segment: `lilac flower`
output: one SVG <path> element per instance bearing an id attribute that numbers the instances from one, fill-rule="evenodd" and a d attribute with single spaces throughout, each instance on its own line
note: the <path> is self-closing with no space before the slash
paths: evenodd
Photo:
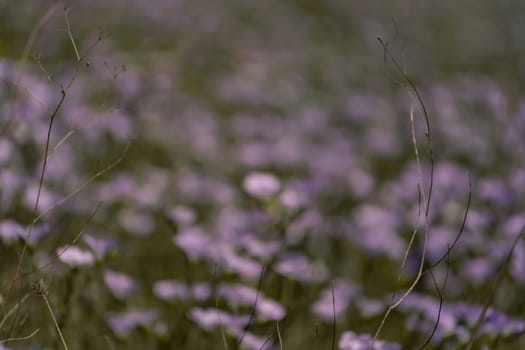
<path id="1" fill-rule="evenodd" d="M 266 297 L 263 292 L 242 284 L 231 284 L 221 283 L 218 288 L 217 295 L 222 298 L 226 299 L 230 305 L 234 307 L 242 306 L 253 307 L 255 304 L 255 308 L 259 317 L 265 320 L 280 320 L 285 316 L 286 312 L 285 308 L 277 302 Z"/>
<path id="2" fill-rule="evenodd" d="M 9 348 L 5 346 L 1 343 L 0 344 L 0 350 L 12 350 L 12 348 Z"/>
<path id="3" fill-rule="evenodd" d="M 124 273 L 118 272 L 111 270 L 106 270 L 104 273 L 104 281 L 106 285 L 115 297 L 123 299 L 130 295 L 137 287 L 136 283 L 133 278 Z"/>
<path id="4" fill-rule="evenodd" d="M 512 202 L 513 198 L 512 193 L 508 189 L 506 185 L 501 181 L 497 179 L 484 179 L 480 184 L 479 196 L 482 198 L 493 202 L 500 206 L 504 207 L 508 205 Z"/>
<path id="5" fill-rule="evenodd" d="M 38 209 L 39 213 L 43 213 L 50 208 L 57 202 L 59 198 L 57 194 L 46 188 L 42 187 L 40 194 L 39 200 L 39 204 Z M 38 185 L 32 184 L 27 187 L 25 193 L 24 202 L 27 208 L 33 209 L 36 201 L 38 190 Z"/>
<path id="6" fill-rule="evenodd" d="M 466 280 L 471 282 L 475 285 L 482 283 L 492 276 L 494 269 L 493 263 L 487 258 L 476 258 L 467 260 L 463 263 L 461 272 L 463 276 Z"/>
<path id="7" fill-rule="evenodd" d="M 221 283 L 218 287 L 217 292 L 217 296 L 226 299 L 232 306 L 247 305 L 251 305 L 255 302 L 258 293 L 256 289 L 253 288 L 240 283 L 236 284 Z"/>
<path id="8" fill-rule="evenodd" d="M 294 245 L 299 243 L 305 236 L 311 232 L 315 232 L 320 225 L 323 221 L 321 215 L 317 209 L 308 209 L 291 223 L 288 227 L 286 233 L 286 237 L 287 241 L 290 245 Z"/>
<path id="9" fill-rule="evenodd" d="M 89 234 L 84 234 L 83 239 L 93 252 L 97 259 L 102 259 L 116 246 L 116 242 L 114 239 L 106 238 L 98 238 L 93 236 Z"/>
<path id="10" fill-rule="evenodd" d="M 147 213 L 132 209 L 124 209 L 119 212 L 118 218 L 120 223 L 125 230 L 130 233 L 136 235 L 148 235 L 153 231 L 154 227 L 154 222 L 151 216 Z"/>
<path id="11" fill-rule="evenodd" d="M 202 329 L 209 330 L 222 325 L 228 330 L 233 333 L 237 333 L 241 330 L 248 324 L 250 317 L 249 315 L 233 315 L 220 309 L 212 308 L 205 309 L 196 307 L 190 310 L 189 318 L 200 326 Z"/>
<path id="12" fill-rule="evenodd" d="M 138 309 L 133 309 L 127 312 L 119 313 L 109 313 L 107 318 L 107 322 L 110 327 L 117 336 L 124 338 L 128 336 L 135 328 L 140 327 L 144 327 L 148 328 L 152 326 L 155 321 L 158 317 L 158 313 L 156 310 Z"/>
<path id="13" fill-rule="evenodd" d="M 72 267 L 90 266 L 94 265 L 95 261 L 94 255 L 89 251 L 83 250 L 76 246 L 63 246 L 65 247 L 58 248 L 57 251 L 58 258 L 64 263 Z"/>
<path id="14" fill-rule="evenodd" d="M 364 334 L 358 335 L 350 331 L 345 331 L 341 336 L 339 340 L 338 346 L 340 350 L 367 350 L 371 349 L 376 350 L 401 350 L 401 345 L 396 343 L 389 343 L 380 340 L 376 340 L 372 348 L 370 348 L 373 338 L 370 334 Z"/>
<path id="15" fill-rule="evenodd" d="M 12 220 L 5 220 L 0 222 L 0 237 L 5 244 L 10 244 L 19 238 L 22 238 L 26 236 L 26 230 L 23 226 Z"/>
<path id="16" fill-rule="evenodd" d="M 209 257 L 212 251 L 213 243 L 210 237 L 206 234 L 198 227 L 192 227 L 184 230 L 178 233 L 173 239 L 174 243 L 180 248 L 192 259 L 198 260 L 203 257 Z"/>
<path id="17" fill-rule="evenodd" d="M 271 341 L 267 341 L 267 337 L 263 337 L 257 336 L 252 333 L 246 331 L 242 337 L 241 345 L 245 348 L 251 350 L 269 350 L 273 349 L 273 345 Z"/>
<path id="18" fill-rule="evenodd" d="M 313 265 L 306 256 L 298 253 L 285 253 L 279 257 L 274 266 L 275 271 L 282 275 L 304 282 L 312 282 L 325 280 L 327 276 L 327 272 L 325 267 L 321 265 Z"/>
<path id="19" fill-rule="evenodd" d="M 186 299 L 190 296 L 190 292 L 188 286 L 181 282 L 174 280 L 161 280 L 154 283 L 153 287 L 153 291 L 154 295 L 160 299 L 167 300 L 182 299 Z"/>
<path id="20" fill-rule="evenodd" d="M 23 182 L 18 173 L 9 169 L 2 169 L 0 172 L 0 187 L 2 190 L 0 193 L 0 205 L 3 210 L 7 209 L 15 204 L 14 197 L 15 195 L 23 185 Z"/>
<path id="21" fill-rule="evenodd" d="M 356 300 L 356 307 L 360 312 L 362 316 L 367 317 L 373 317 L 378 315 L 382 313 L 385 309 L 385 302 L 378 300 L 368 298 L 364 297 L 361 297 Z"/>
<path id="22" fill-rule="evenodd" d="M 334 283 L 333 294 L 331 286 L 323 290 L 320 296 L 312 306 L 312 311 L 319 317 L 325 321 L 332 321 L 334 316 L 334 301 L 335 303 L 335 316 L 338 316 L 345 312 L 348 307 L 351 298 L 356 294 L 357 290 L 352 284 L 343 280 L 339 280 Z"/>
<path id="23" fill-rule="evenodd" d="M 381 254 L 385 254 L 395 259 L 399 258 L 403 255 L 405 248 L 405 244 L 398 236 L 396 231 L 400 224 L 400 219 L 396 213 L 387 209 L 370 205 L 364 205 L 357 208 L 353 216 L 357 226 L 356 231 L 359 232 L 351 237 L 372 253 Z"/>
<path id="24" fill-rule="evenodd" d="M 215 260 L 226 268 L 231 270 L 237 273 L 241 276 L 248 279 L 253 279 L 258 278 L 260 274 L 262 269 L 262 265 L 258 262 L 254 260 L 238 255 L 229 247 L 224 247 L 218 252 L 218 256 Z"/>
<path id="25" fill-rule="evenodd" d="M 11 158 L 14 148 L 12 144 L 9 140 L 2 138 L 0 138 L 0 165 L 7 163 L 7 161 Z"/>
<path id="26" fill-rule="evenodd" d="M 432 330 L 439 315 L 440 321 L 434 338 L 436 341 L 445 336 L 455 336 L 459 341 L 471 338 L 470 330 L 477 323 L 484 306 L 465 304 L 467 303 L 443 304 L 440 313 L 439 308 L 439 301 L 427 296 L 423 296 L 412 292 L 400 306 L 400 310 L 410 310 L 416 312 L 423 317 L 421 318 L 416 315 L 408 320 L 408 327 L 426 333 Z M 489 308 L 486 313 L 480 329 L 481 333 L 493 336 L 508 336 L 514 334 L 523 332 L 525 329 L 525 322 L 519 319 L 511 318 L 493 308 Z"/>
<path id="27" fill-rule="evenodd" d="M 147 208 L 158 208 L 162 202 L 162 197 L 169 183 L 169 177 L 166 171 L 157 168 L 153 168 L 148 170 L 146 182 L 137 187 L 130 195 L 131 198 L 137 207 L 144 209 Z"/>
<path id="28" fill-rule="evenodd" d="M 111 180 L 100 185 L 97 189 L 97 197 L 102 201 L 114 201 L 125 198 L 128 194 L 133 192 L 136 186 L 135 182 L 131 175 L 126 173 L 120 173 L 115 175 Z"/>
<path id="29" fill-rule="evenodd" d="M 200 282 L 193 284 L 191 287 L 191 294 L 193 298 L 200 301 L 204 301 L 208 299 L 211 295 L 212 293 L 209 284 L 204 282 Z"/>
<path id="30" fill-rule="evenodd" d="M 250 255 L 255 257 L 262 258 L 270 258 L 274 256 L 281 248 L 281 243 L 277 241 L 269 241 L 265 242 L 260 240 L 253 234 L 246 234 L 241 237 L 239 241 L 239 245 L 245 248 Z"/>
<path id="31" fill-rule="evenodd" d="M 306 201 L 306 199 L 299 192 L 289 189 L 287 189 L 282 192 L 279 197 L 281 204 L 286 207 L 292 209 L 297 209 L 305 205 Z"/>
<path id="32" fill-rule="evenodd" d="M 520 213 L 522 214 L 517 214 L 512 216 L 506 220 L 503 226 L 502 230 L 505 235 L 509 237 L 516 237 L 521 231 L 525 226 L 525 213 Z"/>
<path id="33" fill-rule="evenodd" d="M 255 197 L 265 198 L 270 197 L 276 194 L 280 189 L 281 185 L 277 177 L 273 175 L 268 173 L 256 172 L 252 172 L 246 176 L 243 182 L 243 187 L 246 192 Z"/>
<path id="34" fill-rule="evenodd" d="M 194 223 L 196 218 L 196 214 L 194 210 L 189 207 L 183 206 L 176 206 L 167 210 L 167 214 L 170 219 L 180 225 L 185 226 L 189 226 Z"/>
<path id="35" fill-rule="evenodd" d="M 352 195 L 358 198 L 364 198 L 370 195 L 370 194 L 374 188 L 375 182 L 374 178 L 369 174 L 363 170 L 358 168 L 353 168 L 349 173 L 346 180 L 352 191 Z"/>
<path id="36" fill-rule="evenodd" d="M 265 320 L 270 320 L 274 321 L 283 319 L 286 314 L 286 310 L 282 305 L 275 301 L 265 297 L 258 299 L 256 306 L 257 315 L 261 318 Z"/>
<path id="37" fill-rule="evenodd" d="M 452 243 L 457 235 L 457 229 L 452 227 L 444 226 L 435 226 L 430 229 L 428 236 L 427 250 L 428 257 L 435 261 L 445 254 L 448 248 Z M 457 245 L 454 251 L 456 251 L 462 247 Z"/>

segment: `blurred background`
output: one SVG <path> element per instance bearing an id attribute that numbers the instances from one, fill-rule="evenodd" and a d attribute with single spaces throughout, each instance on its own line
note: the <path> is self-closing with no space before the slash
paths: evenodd
<path id="1" fill-rule="evenodd" d="M 42 298 L 31 292 L 31 283 L 44 282 L 69 348 L 204 349 L 228 348 L 275 349 L 327 348 L 332 343 L 335 311 L 338 348 L 353 349 L 350 332 L 374 335 L 389 304 L 415 281 L 421 261 L 426 269 L 440 259 L 461 232 L 449 259 L 422 276 L 410 298 L 391 314 L 378 337 L 408 349 L 421 347 L 437 325 L 430 349 L 465 348 L 474 333 L 477 347 L 515 349 L 523 345 L 525 243 L 521 239 L 511 252 L 512 243 L 525 223 L 523 196 L 525 192 L 525 97 L 523 91 L 525 68 L 525 3 L 521 1 L 406 1 L 402 3 L 298 0 L 278 1 L 135 0 L 40 2 L 0 1 L 0 265 L 1 287 L 0 340 L 39 332 L 25 341 L 6 343 L 12 349 L 45 349 L 62 347 Z M 478 331 L 475 324 L 487 302 L 493 306 Z M 430 124 L 430 145 L 422 106 L 408 77 L 421 96 Z M 29 273 L 22 283 L 11 283 L 19 266 Z M 49 146 L 43 185 L 39 185 L 49 130 Z M 489 293 L 500 271 L 505 271 L 492 300 Z M 432 178 L 432 193 L 428 217 L 425 213 Z M 412 249 L 404 255 L 416 227 Z M 420 160 L 416 161 L 413 133 Z M 418 183 L 426 192 L 421 198 Z"/>

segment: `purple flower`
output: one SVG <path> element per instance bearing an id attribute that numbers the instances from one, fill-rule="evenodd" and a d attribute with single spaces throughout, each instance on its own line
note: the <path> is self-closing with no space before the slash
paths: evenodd
<path id="1" fill-rule="evenodd" d="M 274 270 L 280 274 L 300 281 L 307 282 L 322 281 L 326 279 L 327 275 L 327 271 L 324 265 L 317 266 L 312 264 L 306 256 L 298 253 L 287 253 L 280 256 L 274 266 Z"/>
<path id="2" fill-rule="evenodd" d="M 269 241 L 265 242 L 258 239 L 255 235 L 251 234 L 246 234 L 239 239 L 239 245 L 245 248 L 248 253 L 252 256 L 260 258 L 270 258 L 274 256 L 281 248 L 281 243 L 278 241 Z"/>
<path id="3" fill-rule="evenodd" d="M 241 276 L 248 279 L 253 279 L 258 278 L 260 274 L 262 269 L 262 265 L 258 262 L 254 260 L 235 254 L 231 248 L 232 247 L 224 247 L 218 254 L 216 261 L 222 265 L 226 268 L 231 270 L 237 273 Z"/>
<path id="4" fill-rule="evenodd" d="M 161 280 L 156 282 L 153 286 L 153 293 L 160 299 L 167 300 L 182 299 L 186 299 L 190 296 L 190 292 L 188 286 L 181 282 L 174 280 Z"/>
<path id="5" fill-rule="evenodd" d="M 382 301 L 368 298 L 364 297 L 360 297 L 362 298 L 357 299 L 356 304 L 357 309 L 359 310 L 362 316 L 367 317 L 372 317 L 381 314 L 385 309 L 385 303 Z"/>
<path id="6" fill-rule="evenodd" d="M 265 320 L 279 320 L 285 317 L 286 311 L 284 307 L 275 301 L 266 297 L 263 292 L 242 284 L 231 284 L 221 283 L 218 288 L 217 295 L 222 298 L 226 299 L 232 307 L 244 306 L 251 307 L 255 306 L 255 308 L 259 317 Z"/>
<path id="7" fill-rule="evenodd" d="M 104 238 L 98 238 L 88 234 L 84 234 L 83 239 L 93 252 L 98 259 L 102 259 L 116 246 L 116 242 L 114 239 Z"/>
<path id="8" fill-rule="evenodd" d="M 196 214 L 194 210 L 188 207 L 184 206 L 176 206 L 167 210 L 167 214 L 170 219 L 174 222 L 180 225 L 185 226 L 189 226 L 194 223 L 196 218 Z"/>
<path id="9" fill-rule="evenodd" d="M 271 174 L 267 173 L 257 172 L 253 172 L 246 176 L 243 182 L 243 187 L 246 192 L 251 195 L 255 197 L 262 197 L 260 198 L 271 197 L 279 192 L 281 185 L 277 177 Z"/>
<path id="10" fill-rule="evenodd" d="M 466 280 L 472 282 L 475 286 L 482 283 L 492 276 L 494 269 L 493 263 L 487 258 L 474 258 L 468 260 L 464 262 L 462 266 L 461 273 Z"/>
<path id="11" fill-rule="evenodd" d="M 509 237 L 516 237 L 521 231 L 525 226 L 525 214 L 521 213 L 523 214 L 520 214 L 514 215 L 507 219 L 504 224 L 502 230 L 505 235 Z"/>
<path id="12" fill-rule="evenodd" d="M 0 239 L 6 244 L 10 244 L 19 238 L 24 238 L 27 234 L 26 230 L 23 226 L 12 220 L 5 220 L 0 223 Z"/>
<path id="13" fill-rule="evenodd" d="M 104 273 L 104 281 L 106 285 L 115 297 L 123 299 L 131 294 L 136 288 L 136 283 L 133 278 L 132 278 L 126 274 L 118 272 L 111 270 L 106 270 Z"/>
<path id="14" fill-rule="evenodd" d="M 355 333 L 350 331 L 345 331 L 341 336 L 339 340 L 338 346 L 340 350 L 369 350 L 372 343 L 373 337 L 368 334 L 363 334 L 359 335 Z M 389 343 L 380 340 L 376 340 L 372 348 L 374 350 L 401 350 L 401 345 L 396 343 Z"/>
<path id="15" fill-rule="evenodd" d="M 38 206 L 38 212 L 43 213 L 54 205 L 59 199 L 58 195 L 50 190 L 44 187 L 42 187 L 40 194 Z M 35 184 L 27 186 L 25 194 L 24 201 L 27 208 L 33 209 L 36 201 L 39 186 Z"/>
<path id="16" fill-rule="evenodd" d="M 2 138 L 0 140 L 0 165 L 4 164 L 11 158 L 14 148 L 12 144 L 9 140 Z"/>
<path id="17" fill-rule="evenodd" d="M 57 249 L 57 253 L 59 260 L 68 265 L 72 267 L 90 266 L 94 265 L 95 261 L 93 254 L 89 251 L 83 250 L 76 246 L 65 246 Z"/>
<path id="18" fill-rule="evenodd" d="M 281 204 L 286 207 L 290 209 L 296 209 L 300 208 L 304 206 L 306 202 L 306 200 L 302 194 L 296 191 L 289 189 L 287 189 L 282 192 L 279 197 Z"/>
<path id="19" fill-rule="evenodd" d="M 267 337 L 263 337 L 257 336 L 249 332 L 245 332 L 242 338 L 241 345 L 245 348 L 251 350 L 269 350 L 273 349 L 273 344 L 271 341 L 267 341 Z"/>
<path id="20" fill-rule="evenodd" d="M 203 257 L 207 257 L 211 256 L 212 249 L 214 245 L 210 237 L 206 234 L 198 227 L 192 227 L 182 231 L 176 235 L 173 239 L 174 243 L 180 248 L 192 259 L 197 260 Z"/>
<path id="21" fill-rule="evenodd" d="M 220 309 L 212 308 L 205 309 L 196 307 L 191 309 L 190 312 L 189 318 L 196 323 L 203 329 L 207 330 L 211 330 L 219 325 L 223 326 L 232 333 L 235 334 L 242 330 L 249 322 L 250 316 L 248 315 L 233 315 Z"/>
<path id="22" fill-rule="evenodd" d="M 128 336 L 135 328 L 140 327 L 144 327 L 148 328 L 151 327 L 158 317 L 158 313 L 156 310 L 138 309 L 134 309 L 129 311 L 121 313 L 109 313 L 107 318 L 107 322 L 110 327 L 117 336 L 124 338 Z"/>
<path id="23" fill-rule="evenodd" d="M 424 333 L 427 333 L 432 330 L 439 315 L 439 324 L 434 339 L 437 341 L 444 336 L 454 336 L 460 341 L 465 340 L 470 338 L 470 330 L 477 323 L 484 306 L 465 304 L 467 303 L 443 304 L 440 313 L 439 308 L 439 301 L 427 296 L 423 296 L 412 292 L 400 306 L 401 310 L 416 312 L 417 313 L 407 320 L 409 329 L 417 329 Z M 481 333 L 493 336 L 503 336 L 503 337 L 522 332 L 525 330 L 525 322 L 519 319 L 511 318 L 493 308 L 489 308 L 486 313 L 480 329 Z"/>
<path id="24" fill-rule="evenodd" d="M 209 284 L 204 282 L 198 282 L 200 283 L 195 283 L 191 288 L 191 294 L 195 300 L 204 301 L 206 300 L 210 297 L 212 292 L 211 291 Z"/>
<path id="25" fill-rule="evenodd" d="M 333 294 L 332 293 L 332 287 L 325 288 L 316 302 L 312 306 L 312 311 L 318 316 L 325 321 L 332 321 L 334 316 L 334 300 L 335 302 L 335 317 L 345 312 L 348 307 L 351 298 L 356 294 L 357 290 L 353 285 L 343 280 L 339 280 L 334 283 Z"/>
<path id="26" fill-rule="evenodd" d="M 119 222 L 126 231 L 132 234 L 137 235 L 148 235 L 153 231 L 154 227 L 154 222 L 151 216 L 147 213 L 143 211 L 141 212 L 137 210 L 131 209 L 124 209 L 120 211 L 118 216 Z"/>
<path id="27" fill-rule="evenodd" d="M 274 321 L 283 319 L 286 315 L 286 311 L 284 307 L 276 301 L 263 297 L 258 300 L 256 306 L 256 310 L 259 317 L 265 320 L 270 320 Z"/>

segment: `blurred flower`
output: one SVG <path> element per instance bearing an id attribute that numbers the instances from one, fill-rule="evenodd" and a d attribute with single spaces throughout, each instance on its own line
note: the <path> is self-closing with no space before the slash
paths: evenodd
<path id="1" fill-rule="evenodd" d="M 239 240 L 239 245 L 245 248 L 249 255 L 260 258 L 270 258 L 272 257 L 281 250 L 281 243 L 278 241 L 269 241 L 265 242 L 260 240 L 253 234 L 247 234 L 242 236 Z"/>
<path id="2" fill-rule="evenodd" d="M 192 295 L 194 299 L 201 301 L 207 300 L 211 295 L 211 290 L 209 284 L 205 282 L 198 282 L 200 283 L 195 283 L 191 288 L 191 295 Z"/>
<path id="3" fill-rule="evenodd" d="M 89 234 L 84 234 L 83 239 L 93 252 L 97 259 L 102 259 L 116 246 L 116 242 L 114 239 L 106 238 L 98 238 L 93 236 Z"/>
<path id="4" fill-rule="evenodd" d="M 334 283 L 332 294 L 332 288 L 331 286 L 324 289 L 316 302 L 312 306 L 312 311 L 318 316 L 325 321 L 332 321 L 334 316 L 334 310 L 335 312 L 335 316 L 339 316 L 347 310 L 351 298 L 356 294 L 357 290 L 353 285 L 346 281 L 342 280 L 339 280 Z"/>
<path id="5" fill-rule="evenodd" d="M 11 158 L 14 148 L 12 144 L 9 140 L 2 138 L 0 138 L 0 165 L 2 165 L 8 161 Z"/>
<path id="6" fill-rule="evenodd" d="M 462 265 L 461 270 L 461 274 L 466 281 L 470 282 L 475 285 L 478 285 L 486 281 L 493 275 L 494 269 L 493 262 L 489 258 L 483 257 L 478 258 L 474 258 L 466 260 Z"/>
<path id="7" fill-rule="evenodd" d="M 38 205 L 38 212 L 43 213 L 54 205 L 59 199 L 58 194 L 42 186 L 40 194 Z M 24 203 L 27 209 L 33 210 L 37 197 L 38 190 L 39 186 L 36 184 L 32 184 L 28 186 L 27 185 L 24 197 Z"/>
<path id="8" fill-rule="evenodd" d="M 121 313 L 109 313 L 107 318 L 107 322 L 110 327 L 116 335 L 122 338 L 127 337 L 135 328 L 139 327 L 143 327 L 148 328 L 152 326 L 154 322 L 158 317 L 158 313 L 156 310 L 138 309 L 135 309 Z"/>
<path id="9" fill-rule="evenodd" d="M 401 350 L 401 345 L 394 343 L 388 343 L 384 341 L 378 340 L 375 341 L 373 347 L 371 347 L 373 337 L 368 334 L 363 334 L 359 335 L 355 333 L 350 331 L 345 331 L 341 336 L 339 340 L 338 346 L 340 350 Z"/>
<path id="10" fill-rule="evenodd" d="M 364 297 L 361 297 L 356 299 L 356 308 L 360 311 L 361 315 L 368 318 L 376 316 L 382 313 L 385 309 L 385 303 L 382 301 L 368 298 Z"/>
<path id="11" fill-rule="evenodd" d="M 243 187 L 246 192 L 255 197 L 262 197 L 260 198 L 270 197 L 276 194 L 280 189 L 281 185 L 277 177 L 273 175 L 268 173 L 258 172 L 253 172 L 248 174 L 243 181 Z"/>
<path id="12" fill-rule="evenodd" d="M 6 244 L 10 244 L 19 238 L 25 237 L 27 233 L 25 228 L 23 226 L 12 220 L 5 220 L 0 222 L 0 239 Z"/>
<path id="13" fill-rule="evenodd" d="M 321 265 L 317 266 L 312 265 L 307 257 L 298 253 L 285 253 L 280 256 L 274 266 L 275 271 L 282 275 L 301 281 L 308 282 L 313 282 L 325 280 L 327 276 L 327 272 L 325 267 Z"/>
<path id="14" fill-rule="evenodd" d="M 202 328 L 206 330 L 211 330 L 217 326 L 222 325 L 232 333 L 236 333 L 244 328 L 248 323 L 250 319 L 250 315 L 233 315 L 220 309 L 212 308 L 205 309 L 196 307 L 190 310 L 189 318 L 196 323 Z"/>
<path id="15" fill-rule="evenodd" d="M 120 298 L 124 298 L 130 295 L 137 287 L 136 283 L 133 278 L 124 273 L 118 272 L 111 270 L 106 270 L 104 273 L 104 281 L 106 285 L 115 297 Z"/>
<path id="16" fill-rule="evenodd" d="M 150 214 L 146 212 L 128 208 L 129 209 L 123 209 L 120 211 L 118 216 L 119 222 L 126 231 L 132 234 L 137 235 L 148 235 L 153 231 L 155 224 Z"/>
<path id="17" fill-rule="evenodd" d="M 203 257 L 210 257 L 212 252 L 213 244 L 212 239 L 208 235 L 204 233 L 202 229 L 198 227 L 192 227 L 185 229 L 173 237 L 173 242 L 181 249 L 192 259 L 199 259 Z"/>
<path id="18" fill-rule="evenodd" d="M 176 223 L 183 226 L 188 226 L 194 223 L 196 218 L 196 214 L 194 210 L 189 207 L 183 206 L 176 206 L 167 210 L 167 214 L 170 219 Z"/>
<path id="19" fill-rule="evenodd" d="M 261 318 L 265 320 L 270 320 L 274 321 L 283 319 L 286 314 L 286 310 L 282 305 L 275 301 L 265 297 L 261 297 L 257 302 L 256 307 L 257 315 Z"/>
<path id="20" fill-rule="evenodd" d="M 419 330 L 420 332 L 427 333 L 433 329 L 439 316 L 439 322 L 434 341 L 438 342 L 444 337 L 455 336 L 459 341 L 470 339 L 470 331 L 478 321 L 484 307 L 460 302 L 461 303 L 443 304 L 440 311 L 439 301 L 431 297 L 413 293 L 411 293 L 400 306 L 400 310 L 415 312 L 407 321 L 408 328 L 414 330 Z M 489 308 L 486 313 L 480 327 L 480 333 L 495 337 L 501 336 L 504 337 L 523 332 L 525 329 L 525 321 L 518 319 L 509 317 L 493 308 Z"/>
<path id="21" fill-rule="evenodd" d="M 57 249 L 57 253 L 59 260 L 68 265 L 72 267 L 89 266 L 94 265 L 95 261 L 93 254 L 89 251 L 83 250 L 76 246 L 65 246 Z"/>
<path id="22" fill-rule="evenodd" d="M 226 299 L 229 305 L 235 307 L 242 306 L 253 307 L 254 305 L 258 316 L 259 317 L 265 320 L 280 320 L 285 317 L 286 312 L 285 308 L 277 302 L 266 297 L 263 292 L 242 284 L 233 284 L 221 283 L 218 288 L 217 293 L 218 297 Z"/>
<path id="23" fill-rule="evenodd" d="M 297 209 L 305 205 L 306 201 L 306 200 L 299 192 L 289 189 L 283 191 L 279 197 L 282 205 L 288 208 L 293 209 Z"/>
<path id="24" fill-rule="evenodd" d="M 237 273 L 241 276 L 248 279 L 253 279 L 258 278 L 260 274 L 263 267 L 259 262 L 239 255 L 234 252 L 232 248 L 228 246 L 224 246 L 218 252 L 217 257 L 215 260 L 226 268 L 231 270 Z"/>
<path id="25" fill-rule="evenodd" d="M 190 296 L 190 292 L 188 286 L 182 282 L 174 280 L 161 280 L 154 283 L 153 287 L 153 291 L 154 295 L 160 299 L 167 300 L 182 299 L 186 299 Z"/>
<path id="26" fill-rule="evenodd" d="M 268 341 L 268 337 L 263 337 L 257 336 L 252 333 L 248 332 L 245 332 L 242 336 L 242 338 L 241 345 L 247 349 L 252 350 L 270 350 L 274 348 L 272 342 Z"/>

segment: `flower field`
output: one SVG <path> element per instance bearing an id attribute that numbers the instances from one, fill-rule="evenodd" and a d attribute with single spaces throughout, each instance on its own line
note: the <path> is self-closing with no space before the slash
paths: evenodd
<path id="1" fill-rule="evenodd" d="M 252 350 L 341 349 L 525 349 L 525 90 L 524 3 L 513 1 L 402 2 L 329 0 L 243 1 L 172 0 L 34 1 L 0 1 L 0 349 L 241 349 Z"/>

